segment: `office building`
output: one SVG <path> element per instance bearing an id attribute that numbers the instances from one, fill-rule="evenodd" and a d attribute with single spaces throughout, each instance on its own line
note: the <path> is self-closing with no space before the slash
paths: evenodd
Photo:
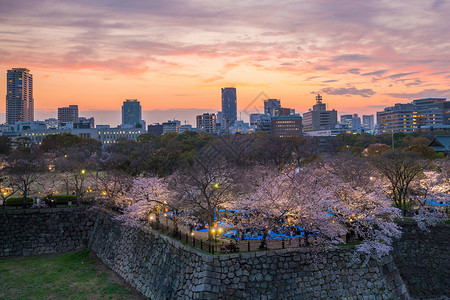
<path id="1" fill-rule="evenodd" d="M 441 103 L 445 103 L 447 99 L 443 98 L 427 98 L 423 99 L 412 100 L 412 104 L 414 105 L 416 113 L 417 113 L 416 118 L 417 124 L 419 128 L 422 126 L 427 126 L 442 125 L 443 123 L 442 109 L 439 107 Z"/>
<path id="2" fill-rule="evenodd" d="M 216 127 L 217 123 L 216 116 L 215 114 L 204 113 L 203 115 L 199 115 L 196 117 L 196 121 L 197 131 L 203 131 L 209 133 L 215 133 L 216 131 Z"/>
<path id="3" fill-rule="evenodd" d="M 138 123 L 139 124 L 143 124 L 141 123 L 142 117 L 142 112 L 140 102 L 136 99 L 127 99 L 123 102 L 122 111 L 122 125 L 131 125 L 132 127 L 136 127 Z"/>
<path id="4" fill-rule="evenodd" d="M 169 121 L 162 123 L 163 129 L 163 134 L 169 133 L 172 132 L 178 133 L 179 128 L 181 124 L 181 122 L 177 120 L 172 120 L 174 121 L 169 120 Z"/>
<path id="5" fill-rule="evenodd" d="M 443 125 L 450 125 L 450 101 L 446 101 L 446 102 L 439 103 L 438 106 L 441 110 L 442 115 Z"/>
<path id="6" fill-rule="evenodd" d="M 33 77 L 29 70 L 25 68 L 13 68 L 7 71 L 7 84 L 6 107 L 6 124 L 14 125 L 16 122 L 25 121 L 34 121 L 34 109 L 33 86 Z"/>
<path id="7" fill-rule="evenodd" d="M 342 127 L 351 129 L 352 127 L 353 119 L 353 115 L 349 114 L 347 115 L 341 115 L 340 120 L 341 125 Z"/>
<path id="8" fill-rule="evenodd" d="M 161 136 L 163 133 L 163 125 L 158 123 L 154 123 L 156 124 L 148 125 L 148 133 L 150 133 L 156 136 Z"/>
<path id="9" fill-rule="evenodd" d="M 180 134 L 186 131 L 197 131 L 191 126 L 193 125 L 187 124 L 183 124 L 185 125 L 180 125 L 178 129 L 178 133 Z"/>
<path id="10" fill-rule="evenodd" d="M 237 103 L 236 88 L 228 87 L 221 89 L 222 97 L 222 111 L 223 125 L 221 125 L 225 128 L 229 128 L 237 119 Z"/>
<path id="11" fill-rule="evenodd" d="M 279 99 L 267 99 L 265 100 L 264 101 L 264 113 L 270 115 L 270 116 L 274 116 L 276 115 L 276 111 L 281 108 L 281 103 Z"/>
<path id="12" fill-rule="evenodd" d="M 60 124 L 64 122 L 70 122 L 77 123 L 79 118 L 78 113 L 78 105 L 69 105 L 68 107 L 64 107 L 58 108 L 58 123 Z"/>
<path id="13" fill-rule="evenodd" d="M 302 137 L 302 117 L 298 116 L 275 116 L 277 117 L 272 117 L 271 122 L 271 134 L 274 136 L 283 138 L 296 137 Z"/>
<path id="14" fill-rule="evenodd" d="M 402 104 L 398 103 L 391 107 L 387 107 L 381 112 L 377 112 L 377 122 L 379 126 L 379 133 L 407 132 L 411 132 L 418 129 L 417 125 L 416 118 L 415 108 L 413 104 Z"/>
<path id="15" fill-rule="evenodd" d="M 271 120 L 271 116 L 267 114 L 250 114 L 250 125 L 256 126 L 256 131 L 260 131 L 264 132 L 271 133 L 271 125 L 272 127 Z"/>
<path id="16" fill-rule="evenodd" d="M 406 132 L 411 132 L 416 130 L 425 129 L 438 128 L 443 126 L 446 117 L 445 115 L 445 107 L 449 105 L 445 98 L 427 98 L 423 99 L 418 99 L 414 100 L 410 103 L 404 104 L 396 104 L 391 107 L 387 107 L 381 112 L 377 112 L 377 121 L 379 128 L 379 133 Z"/>
<path id="17" fill-rule="evenodd" d="M 362 126 L 365 132 L 368 133 L 372 133 L 373 135 L 374 131 L 375 124 L 374 121 L 374 115 L 363 115 L 362 118 Z"/>
<path id="18" fill-rule="evenodd" d="M 313 131 L 331 129 L 335 128 L 337 124 L 337 111 L 333 109 L 334 110 L 327 110 L 326 104 L 322 102 L 322 97 L 319 93 L 316 97 L 316 103 L 313 107 L 313 109 L 303 114 L 303 126 L 305 132 L 309 131 Z"/>
<path id="19" fill-rule="evenodd" d="M 47 129 L 57 129 L 58 127 L 58 120 L 55 118 L 47 118 L 49 119 L 45 119 L 44 121 L 47 126 Z"/>
<path id="20" fill-rule="evenodd" d="M 85 128 L 83 129 L 90 128 L 95 128 L 95 121 L 94 117 L 87 118 L 85 117 L 79 117 L 78 120 L 78 122 L 74 124 L 74 128 Z"/>

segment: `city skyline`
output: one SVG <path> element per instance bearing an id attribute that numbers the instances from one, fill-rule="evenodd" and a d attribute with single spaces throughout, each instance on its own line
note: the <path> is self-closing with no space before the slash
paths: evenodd
<path id="1" fill-rule="evenodd" d="M 5 82 L 7 68 L 26 67 L 33 73 L 35 82 L 35 108 L 37 117 L 58 107 L 77 103 L 82 110 L 99 111 L 104 110 L 119 111 L 123 99 L 140 98 L 143 111 L 200 109 L 205 112 L 220 111 L 220 88 L 230 86 L 237 87 L 238 111 L 253 109 L 255 99 L 261 91 L 269 98 L 281 99 L 283 106 L 292 108 L 301 113 L 306 112 L 314 101 L 314 94 L 321 93 L 331 109 L 343 114 L 373 114 L 384 107 L 426 97 L 449 97 L 450 63 L 446 15 L 450 10 L 449 4 L 443 1 L 414 1 L 406 3 L 349 1 L 337 3 L 328 1 L 302 2 L 283 1 L 279 3 L 246 1 L 229 7 L 220 2 L 187 2 L 182 6 L 171 1 L 160 3 L 121 3 L 48 1 L 43 5 L 28 1 L 0 4 L 0 16 L 2 20 L 0 68 L 0 82 Z M 262 99 L 251 112 L 264 110 Z M 1 84 L 0 93 L 6 95 L 6 86 Z M 0 105 L 3 114 L 5 105 Z"/>

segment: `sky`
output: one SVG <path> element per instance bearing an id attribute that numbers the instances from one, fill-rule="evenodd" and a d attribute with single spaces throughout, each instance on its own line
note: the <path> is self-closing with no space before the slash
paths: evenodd
<path id="1" fill-rule="evenodd" d="M 301 114 L 313 106 L 316 93 L 321 93 L 329 108 L 344 114 L 351 113 L 370 114 L 396 103 L 406 103 L 413 99 L 428 97 L 450 97 L 450 1 L 441 0 L 375 1 L 295 0 L 187 1 L 50 0 L 0 0 L 0 94 L 6 95 L 6 70 L 15 67 L 27 67 L 33 75 L 36 118 L 56 117 L 56 108 L 77 103 L 83 116 L 96 116 L 96 123 L 120 124 L 120 108 L 124 99 L 140 99 L 147 124 L 175 118 L 193 124 L 194 116 L 202 112 L 213 112 L 221 109 L 220 88 L 232 86 L 237 88 L 238 108 L 243 119 L 247 121 L 249 113 L 263 111 L 263 98 L 279 98 L 283 107 L 295 108 Z M 0 122 L 4 122 L 5 100 L 2 95 L 0 104 Z"/>

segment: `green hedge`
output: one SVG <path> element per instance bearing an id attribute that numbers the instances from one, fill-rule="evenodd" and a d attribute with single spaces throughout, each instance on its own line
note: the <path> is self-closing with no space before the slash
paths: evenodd
<path id="1" fill-rule="evenodd" d="M 23 197 L 15 197 L 11 198 L 8 198 L 5 202 L 5 206 L 13 206 L 17 207 L 23 205 Z M 32 205 L 33 203 L 33 198 L 29 197 L 27 197 L 27 203 L 28 205 Z"/>
<path id="2" fill-rule="evenodd" d="M 46 203 L 51 199 L 55 200 L 58 205 L 67 205 L 69 201 L 74 202 L 76 201 L 76 195 L 55 195 L 51 196 L 47 196 L 42 199 L 45 200 Z"/>

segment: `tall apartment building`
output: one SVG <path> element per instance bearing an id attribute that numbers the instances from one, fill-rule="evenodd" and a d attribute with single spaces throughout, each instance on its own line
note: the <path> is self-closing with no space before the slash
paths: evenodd
<path id="1" fill-rule="evenodd" d="M 321 130 L 330 129 L 334 128 L 337 124 L 337 110 L 326 110 L 326 104 L 322 102 L 322 97 L 319 93 L 316 97 L 316 103 L 313 107 L 313 109 L 303 114 L 303 127 L 305 132 Z"/>
<path id="2" fill-rule="evenodd" d="M 221 89 L 222 97 L 222 109 L 223 127 L 228 128 L 236 122 L 237 118 L 237 103 L 236 88 L 228 87 Z"/>
<path id="3" fill-rule="evenodd" d="M 34 121 L 34 109 L 33 86 L 33 77 L 29 69 L 23 68 L 12 68 L 11 70 L 7 70 L 7 84 L 6 107 L 6 123 L 12 125 L 17 122 L 22 121 Z"/>
<path id="4" fill-rule="evenodd" d="M 127 99 L 123 102 L 122 111 L 122 125 L 130 125 L 135 128 L 137 124 L 141 124 L 142 116 L 142 112 L 140 102 L 136 99 Z"/>
<path id="5" fill-rule="evenodd" d="M 283 138 L 294 137 L 302 137 L 302 116 L 277 116 L 272 118 L 271 123 L 271 134 L 274 136 Z"/>
<path id="6" fill-rule="evenodd" d="M 279 99 L 267 99 L 265 100 L 264 101 L 264 113 L 270 115 L 270 116 L 274 116 L 276 115 L 276 111 L 281 108 L 281 103 Z"/>
<path id="7" fill-rule="evenodd" d="M 444 98 L 428 98 L 424 99 L 418 99 L 406 104 L 396 104 L 391 107 L 387 107 L 381 112 L 377 112 L 377 121 L 380 133 L 407 132 L 418 130 L 423 127 L 444 125 L 444 120 L 445 108 L 449 102 Z"/>
<path id="8" fill-rule="evenodd" d="M 197 130 L 199 131 L 203 131 L 209 133 L 215 133 L 216 131 L 216 126 L 217 122 L 215 114 L 203 113 L 205 114 L 196 116 L 196 122 Z"/>
<path id="9" fill-rule="evenodd" d="M 70 122 L 77 123 L 79 119 L 79 116 L 78 105 L 69 105 L 68 107 L 64 107 L 58 108 L 58 123 L 60 124 L 64 122 Z"/>

